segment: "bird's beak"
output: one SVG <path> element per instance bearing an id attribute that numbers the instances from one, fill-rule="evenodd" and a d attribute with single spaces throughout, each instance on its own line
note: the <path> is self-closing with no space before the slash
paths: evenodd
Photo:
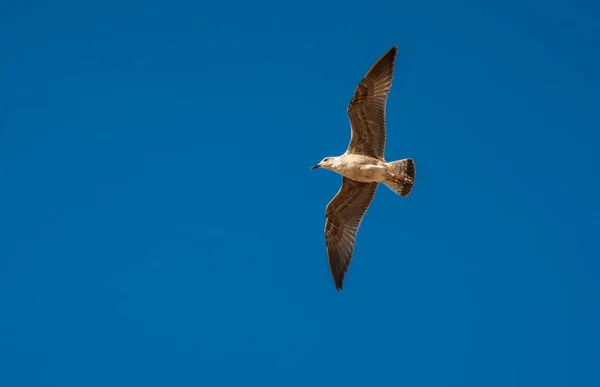
<path id="1" fill-rule="evenodd" d="M 311 169 L 315 169 L 320 168 L 320 164 L 320 163 L 313 166 L 312 167 Z"/>

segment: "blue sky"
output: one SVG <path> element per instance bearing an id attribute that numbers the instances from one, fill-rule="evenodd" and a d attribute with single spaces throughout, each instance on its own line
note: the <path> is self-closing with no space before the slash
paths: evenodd
<path id="1" fill-rule="evenodd" d="M 0 4 L 0 275 L 0 383 L 4 386 L 334 386 L 600 386 L 600 273 L 598 184 L 600 109 L 599 4 L 591 1 L 500 1 L 242 2 L 116 1 L 5 1 Z M 394 80 L 387 106 L 388 139 L 385 156 L 390 160 L 413 157 L 418 172 L 414 190 L 406 200 L 380 186 L 359 231 L 355 253 L 341 292 L 335 290 L 327 266 L 323 233 L 325 206 L 338 190 L 341 179 L 331 172 L 309 168 L 323 157 L 343 154 L 350 136 L 346 108 L 355 87 L 372 63 L 392 45 L 398 46 Z"/>

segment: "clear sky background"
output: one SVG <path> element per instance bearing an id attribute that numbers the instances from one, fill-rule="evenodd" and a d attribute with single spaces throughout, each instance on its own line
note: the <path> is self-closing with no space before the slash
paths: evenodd
<path id="1" fill-rule="evenodd" d="M 5 386 L 500 386 L 600 386 L 599 130 L 600 126 L 600 4 L 596 1 L 307 1 L 297 2 L 113 1 L 26 1 L 0 2 L 0 385 Z M 324 242 L 325 206 L 338 190 L 341 178 L 329 171 L 309 169 L 316 161 L 345 152 L 350 135 L 346 108 L 356 85 L 374 61 L 394 44 L 399 48 L 387 111 L 388 133 L 386 159 L 415 158 L 417 173 L 415 188 L 405 200 L 381 185 L 359 231 L 355 253 L 341 292 L 336 292 L 327 267 Z"/>

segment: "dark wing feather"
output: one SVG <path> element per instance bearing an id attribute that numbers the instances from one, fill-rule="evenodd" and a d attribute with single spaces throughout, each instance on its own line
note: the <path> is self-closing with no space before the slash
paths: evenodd
<path id="1" fill-rule="evenodd" d="M 339 191 L 326 207 L 325 237 L 329 266 L 337 290 L 341 289 L 344 276 L 347 270 L 353 253 L 356 236 L 360 223 L 374 196 L 378 183 L 362 183 L 343 177 L 342 184 Z"/>
<path id="2" fill-rule="evenodd" d="M 383 160 L 386 134 L 385 125 L 385 113 L 386 99 L 391 86 L 394 62 L 397 50 L 395 45 L 383 55 L 370 69 L 357 87 L 348 108 L 348 112 L 351 128 L 351 138 L 348 149 L 348 153 L 364 155 L 378 158 Z"/>

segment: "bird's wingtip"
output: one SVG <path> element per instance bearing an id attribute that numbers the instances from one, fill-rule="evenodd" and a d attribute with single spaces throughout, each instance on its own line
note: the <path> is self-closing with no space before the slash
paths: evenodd
<path id="1" fill-rule="evenodd" d="M 334 283 L 335 287 L 338 292 L 342 290 L 343 284 L 343 277 L 341 278 L 334 278 Z"/>

